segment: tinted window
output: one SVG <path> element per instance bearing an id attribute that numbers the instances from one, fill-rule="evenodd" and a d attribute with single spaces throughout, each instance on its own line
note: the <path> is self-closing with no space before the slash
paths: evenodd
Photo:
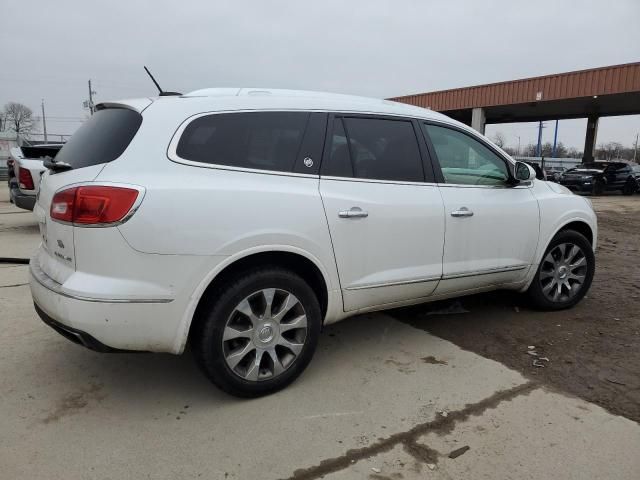
<path id="1" fill-rule="evenodd" d="M 347 140 L 342 118 L 335 118 L 333 121 L 331 142 L 329 151 L 323 167 L 323 174 L 329 176 L 352 177 L 353 173 Z"/>
<path id="2" fill-rule="evenodd" d="M 366 179 L 419 182 L 424 180 L 422 164 L 417 141 L 412 124 L 408 121 L 367 118 L 344 118 L 343 120 L 348 142 L 348 151 L 350 155 L 354 177 Z M 342 152 L 344 149 L 337 147 L 336 151 Z"/>
<path id="3" fill-rule="evenodd" d="M 205 163 L 249 168 L 282 171 L 292 171 L 302 139 L 309 114 L 305 112 L 255 112 L 208 115 L 195 119 L 185 128 L 177 147 L 177 155 L 184 159 Z"/>
<path id="4" fill-rule="evenodd" d="M 75 169 L 109 162 L 119 157 L 126 149 L 138 130 L 142 121 L 142 115 L 132 110 L 121 108 L 98 110 L 78 129 L 58 153 L 56 157 L 56 161 L 68 163 Z"/>
<path id="5" fill-rule="evenodd" d="M 438 126 L 425 124 L 424 127 L 434 147 L 446 183 L 474 185 L 503 185 L 509 177 L 505 161 L 484 145 L 470 136 L 456 130 Z"/>

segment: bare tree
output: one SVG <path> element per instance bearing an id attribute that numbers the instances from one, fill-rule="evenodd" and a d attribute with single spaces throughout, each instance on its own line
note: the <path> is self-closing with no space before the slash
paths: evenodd
<path id="1" fill-rule="evenodd" d="M 36 125 L 36 120 L 33 116 L 32 110 L 23 104 L 15 102 L 9 102 L 4 107 L 5 128 L 8 130 L 13 131 L 18 135 L 27 136 L 32 132 Z"/>
<path id="2" fill-rule="evenodd" d="M 611 160 L 618 159 L 622 158 L 624 148 L 621 143 L 612 141 L 605 144 L 601 144 L 596 150 L 596 158 L 607 160 Z"/>
<path id="3" fill-rule="evenodd" d="M 506 144 L 506 140 L 505 135 L 501 132 L 496 132 L 492 139 L 492 140 L 498 147 L 503 148 Z"/>

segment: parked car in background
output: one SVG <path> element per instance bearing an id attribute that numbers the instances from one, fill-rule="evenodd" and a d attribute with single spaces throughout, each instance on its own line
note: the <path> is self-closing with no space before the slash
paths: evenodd
<path id="1" fill-rule="evenodd" d="M 206 89 L 179 96 L 141 99 L 98 104 L 97 111 L 70 139 L 44 174 L 35 210 L 43 243 L 30 261 L 30 284 L 35 307 L 42 320 L 68 339 L 98 351 L 125 350 L 182 353 L 188 342 L 200 367 L 211 381 L 231 394 L 250 397 L 271 393 L 291 383 L 311 361 L 322 326 L 357 314 L 502 288 L 526 293 L 535 307 L 550 310 L 569 308 L 581 300 L 589 288 L 594 274 L 597 219 L 589 201 L 554 183 L 536 180 L 532 167 L 514 160 L 475 130 L 434 111 L 395 102 L 342 95 L 270 89 Z"/>
<path id="2" fill-rule="evenodd" d="M 614 191 L 619 190 L 625 195 L 632 195 L 637 189 L 637 182 L 633 168 L 636 165 L 626 162 L 609 162 L 604 169 L 602 174 L 597 176 L 595 180 L 594 192 L 597 194 L 607 191 Z"/>
<path id="3" fill-rule="evenodd" d="M 636 164 L 635 163 L 632 167 L 633 175 L 636 181 L 636 192 L 640 192 L 640 165 Z"/>
<path id="4" fill-rule="evenodd" d="M 547 175 L 547 180 L 552 182 L 559 183 L 560 179 L 562 175 L 567 169 L 561 166 L 545 166 L 545 170 Z"/>
<path id="5" fill-rule="evenodd" d="M 15 147 L 10 149 L 10 157 L 7 162 L 10 171 L 8 181 L 10 192 L 10 201 L 19 207 L 28 210 L 33 210 L 35 203 L 41 175 L 46 169 L 43 162 L 46 157 L 55 158 L 59 150 L 62 148 L 63 144 L 40 144 L 42 145 Z"/>
<path id="6" fill-rule="evenodd" d="M 619 191 L 626 195 L 631 195 L 638 189 L 638 185 L 634 170 L 635 164 L 624 162 L 593 162 L 583 164 L 575 168 L 570 169 L 565 172 L 560 179 L 561 184 L 572 190 L 586 193 L 601 194 L 605 192 L 615 191 Z"/>

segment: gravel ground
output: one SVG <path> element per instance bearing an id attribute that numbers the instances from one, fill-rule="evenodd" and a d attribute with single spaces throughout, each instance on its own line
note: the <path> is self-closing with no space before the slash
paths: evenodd
<path id="1" fill-rule="evenodd" d="M 508 292 L 497 292 L 398 310 L 391 313 L 398 319 L 450 341 L 465 349 L 498 361 L 537 381 L 597 404 L 610 411 L 638 422 L 640 416 L 640 196 L 626 197 L 613 195 L 593 198 L 594 207 L 598 213 L 599 233 L 596 274 L 589 295 L 573 309 L 551 313 L 530 310 L 521 296 Z M 527 353 L 530 349 L 550 361 L 542 361 L 543 367 L 532 366 L 534 356 Z"/>

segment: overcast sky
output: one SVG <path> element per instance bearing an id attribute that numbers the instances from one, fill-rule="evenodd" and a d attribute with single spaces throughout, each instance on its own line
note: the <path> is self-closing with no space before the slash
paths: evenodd
<path id="1" fill-rule="evenodd" d="M 503 1 L 349 0 L 281 1 L 277 0 L 177 1 L 0 0 L 0 106 L 10 100 L 24 103 L 39 113 L 41 98 L 45 99 L 49 133 L 71 133 L 88 113 L 81 107 L 88 94 L 87 80 L 92 78 L 97 101 L 156 94 L 141 66 L 148 65 L 164 89 L 184 92 L 212 86 L 254 86 L 311 89 L 379 97 L 388 97 L 636 61 L 640 60 L 640 0 L 555 1 Z M 640 116 L 601 119 L 598 143 L 614 140 L 630 146 L 640 128 Z M 498 130 L 506 134 L 508 144 L 516 146 L 520 134 L 522 146 L 536 141 L 537 131 L 533 124 L 490 126 L 486 132 L 490 136 Z M 560 121 L 559 139 L 567 145 L 583 148 L 585 120 Z M 552 140 L 553 130 L 551 121 L 543 139 Z"/>

